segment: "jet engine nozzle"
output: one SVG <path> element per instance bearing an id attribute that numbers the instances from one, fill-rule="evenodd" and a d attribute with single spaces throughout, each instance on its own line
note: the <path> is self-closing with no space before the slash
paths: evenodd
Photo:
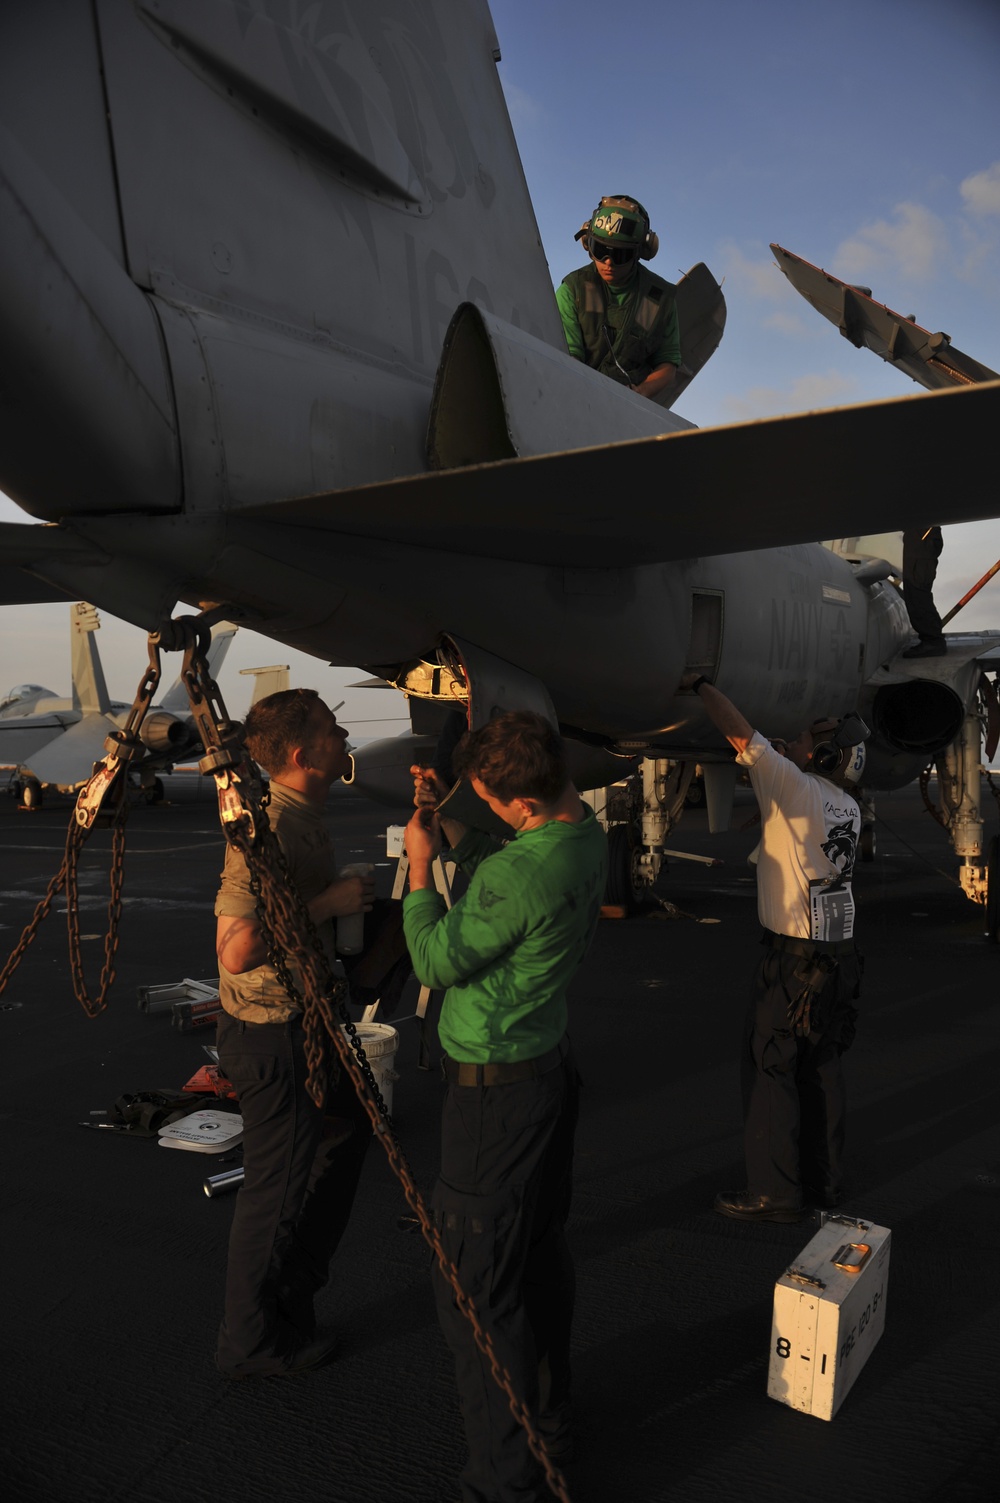
<path id="1" fill-rule="evenodd" d="M 964 718 L 964 707 L 958 694 L 949 686 L 938 681 L 919 679 L 880 687 L 871 706 L 875 738 L 897 750 L 927 755 L 937 752 L 952 742 L 960 732 Z"/>
<path id="2" fill-rule="evenodd" d="M 874 729 L 866 745 L 866 760 L 863 785 L 872 790 L 889 790 L 903 787 L 960 734 L 964 718 L 962 698 L 949 685 L 928 679 L 915 679 L 881 686 L 876 692 L 869 707 L 861 711 Z"/>
<path id="3" fill-rule="evenodd" d="M 140 738 L 144 746 L 151 752 L 160 753 L 177 751 L 191 742 L 191 736 L 188 728 L 183 721 L 166 711 L 154 711 L 146 716 L 140 729 Z"/>

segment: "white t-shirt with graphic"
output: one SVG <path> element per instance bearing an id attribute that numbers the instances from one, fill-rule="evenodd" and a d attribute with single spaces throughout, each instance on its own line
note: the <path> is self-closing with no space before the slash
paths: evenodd
<path id="1" fill-rule="evenodd" d="M 860 811 L 855 798 L 823 777 L 805 772 L 774 750 L 760 732 L 755 732 L 745 752 L 737 756 L 737 763 L 748 768 L 761 813 L 762 835 L 757 863 L 758 909 L 761 925 L 777 934 L 829 942 L 853 938 L 854 908 L 851 880 L 861 827 Z"/>

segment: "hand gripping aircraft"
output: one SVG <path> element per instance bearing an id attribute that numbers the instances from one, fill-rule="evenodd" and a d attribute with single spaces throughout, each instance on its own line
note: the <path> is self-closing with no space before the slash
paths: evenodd
<path id="1" fill-rule="evenodd" d="M 478 725 L 498 706 L 542 706 L 568 735 L 580 786 L 608 785 L 642 758 L 640 843 L 616 842 L 622 881 L 652 880 L 695 762 L 706 768 L 710 811 L 719 822 L 735 777 L 730 752 L 678 681 L 686 667 L 708 674 L 768 734 L 789 735 L 819 716 L 857 708 L 873 728 L 870 786 L 891 789 L 944 757 L 964 790 L 948 813 L 968 892 L 982 897 L 986 881 L 971 767 L 979 765 L 980 637 L 953 636 L 934 668 L 898 657 L 913 636 L 887 565 L 852 562 L 815 542 L 835 529 L 866 536 L 903 527 L 914 506 L 901 461 L 915 458 L 936 524 L 995 515 L 998 508 L 986 443 L 1000 422 L 1000 382 L 990 380 L 886 402 L 703 430 L 574 361 L 568 353 L 497 73 L 498 43 L 485 0 L 321 0 L 302 8 L 270 0 L 100 0 L 84 7 L 39 0 L 0 17 L 0 317 L 5 355 L 0 415 L 0 486 L 40 523 L 3 525 L 0 599 L 10 603 L 85 599 L 150 631 L 160 628 L 180 600 L 337 664 L 361 666 L 409 695 L 415 732 L 457 705 Z M 721 337 L 725 304 L 702 265 L 678 283 L 684 388 Z"/>

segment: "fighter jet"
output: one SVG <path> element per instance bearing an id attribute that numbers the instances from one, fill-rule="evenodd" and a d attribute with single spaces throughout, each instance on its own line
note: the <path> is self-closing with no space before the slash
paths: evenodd
<path id="1" fill-rule="evenodd" d="M 72 696 L 62 699 L 40 684 L 17 685 L 0 703 L 0 764 L 14 768 L 11 786 L 26 809 L 40 807 L 46 786 L 70 793 L 87 781 L 95 763 L 103 756 L 106 738 L 125 724 L 131 704 L 110 700 L 95 634 L 101 628 L 98 613 L 90 603 L 78 602 L 70 607 L 71 668 Z M 150 803 L 163 800 L 163 784 L 158 774 L 201 753 L 201 743 L 188 710 L 187 692 L 179 678 L 160 702 L 145 715 L 140 734 L 147 753 L 136 763 L 134 774 Z M 212 673 L 218 672 L 237 628 L 224 624 L 214 629 L 208 656 Z"/>
<path id="2" fill-rule="evenodd" d="M 612 783 L 625 757 L 644 759 L 640 838 L 617 840 L 622 881 L 652 879 L 694 762 L 716 771 L 708 805 L 722 819 L 732 761 L 693 697 L 676 693 L 685 666 L 707 673 L 771 734 L 790 734 L 819 715 L 858 707 L 875 728 L 870 765 L 875 786 L 894 787 L 964 736 L 979 685 L 982 638 L 953 637 L 938 669 L 896 663 L 912 634 L 887 566 L 857 567 L 814 542 L 834 529 L 862 535 L 901 527 L 908 499 L 885 481 L 886 456 L 917 452 L 939 523 L 996 514 L 989 465 L 976 463 L 1000 414 L 1000 383 L 702 431 L 569 357 L 496 69 L 500 49 L 485 0 L 322 0 L 301 9 L 231 0 L 102 0 L 91 7 L 9 7 L 0 20 L 0 329 L 16 384 L 0 402 L 0 486 L 46 526 L 4 525 L 0 597 L 10 602 L 86 598 L 150 631 L 178 602 L 210 607 L 287 645 L 382 676 L 408 694 L 419 734 L 457 704 L 478 724 L 500 705 L 536 705 L 554 717 L 578 750 L 580 781 Z M 719 342 L 725 307 L 713 275 L 700 265 L 677 285 L 687 382 Z M 967 891 L 985 892 L 983 857 L 964 846 Z M 967 455 L 962 487 L 952 485 L 951 454 Z"/>

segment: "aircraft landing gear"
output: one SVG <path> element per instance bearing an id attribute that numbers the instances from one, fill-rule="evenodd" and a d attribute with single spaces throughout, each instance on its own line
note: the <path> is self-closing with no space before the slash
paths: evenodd
<path id="1" fill-rule="evenodd" d="M 642 904 L 648 891 L 648 886 L 643 877 L 640 865 L 642 851 L 633 826 L 628 824 L 620 824 L 612 827 L 608 833 L 608 877 L 605 892 L 605 902 L 610 905 L 623 906 L 630 913 L 636 912 Z"/>
<path id="2" fill-rule="evenodd" d="M 959 874 L 963 891 L 970 900 L 985 905 L 988 900 L 988 870 L 984 861 L 983 840 L 984 823 L 980 806 L 981 784 L 982 730 L 979 714 L 973 712 L 966 716 L 961 734 L 946 750 L 937 763 L 939 796 L 941 809 L 956 855 L 962 858 Z"/>
<path id="3" fill-rule="evenodd" d="M 682 813 L 696 763 L 646 757 L 640 771 L 621 783 L 607 788 L 593 790 L 583 795 L 609 835 L 609 872 L 605 901 L 633 912 L 643 904 L 665 863 L 664 842 Z"/>
<path id="4" fill-rule="evenodd" d="M 21 807 L 28 810 L 36 810 L 42 807 L 43 801 L 43 793 L 41 785 L 36 778 L 26 778 L 22 785 L 20 795 Z"/>

